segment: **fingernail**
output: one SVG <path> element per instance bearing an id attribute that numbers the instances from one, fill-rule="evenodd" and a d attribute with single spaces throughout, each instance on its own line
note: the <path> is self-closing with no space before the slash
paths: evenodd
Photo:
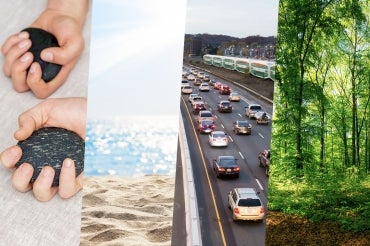
<path id="1" fill-rule="evenodd" d="M 49 168 L 42 168 L 41 173 L 39 173 L 45 177 L 51 177 L 53 174 L 53 170 Z"/>
<path id="2" fill-rule="evenodd" d="M 33 63 L 30 68 L 29 71 L 31 74 L 35 73 L 36 69 L 36 65 L 37 64 Z"/>
<path id="3" fill-rule="evenodd" d="M 44 52 L 42 56 L 43 60 L 51 62 L 52 60 L 53 62 L 53 54 L 50 52 Z"/>
<path id="4" fill-rule="evenodd" d="M 23 55 L 20 59 L 21 62 L 26 62 L 30 60 L 31 59 L 30 55 L 26 53 L 26 54 Z"/>
<path id="5" fill-rule="evenodd" d="M 18 47 L 21 48 L 26 47 L 24 46 L 28 45 L 29 40 L 24 40 L 18 43 Z"/>
<path id="6" fill-rule="evenodd" d="M 31 169 L 26 167 L 28 166 L 24 164 L 22 164 L 19 168 L 22 175 L 27 176 L 31 173 Z"/>
<path id="7" fill-rule="evenodd" d="M 73 167 L 72 166 L 72 160 L 68 159 L 67 158 L 64 162 L 63 166 L 67 168 Z"/>
<path id="8" fill-rule="evenodd" d="M 26 32 L 21 32 L 18 34 L 18 38 L 23 39 L 28 38 L 28 33 Z"/>

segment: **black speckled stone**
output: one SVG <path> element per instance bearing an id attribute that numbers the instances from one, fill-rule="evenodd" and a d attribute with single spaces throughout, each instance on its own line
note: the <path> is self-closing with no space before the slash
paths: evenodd
<path id="1" fill-rule="evenodd" d="M 17 169 L 22 164 L 26 162 L 31 164 L 34 168 L 34 172 L 30 182 L 33 183 L 40 173 L 41 169 L 45 166 L 52 166 L 55 171 L 55 175 L 52 186 L 59 186 L 59 176 L 64 159 L 69 158 L 74 161 L 76 168 L 76 176 L 82 172 L 84 168 L 84 153 L 85 145 L 84 141 L 80 136 L 73 132 L 62 128 L 50 127 L 45 128 L 42 128 L 34 132 L 28 139 L 18 142 L 18 144 L 22 150 L 22 156 L 16 165 Z"/>
<path id="2" fill-rule="evenodd" d="M 45 82 L 49 82 L 57 75 L 61 68 L 61 65 L 53 63 L 45 62 L 40 58 L 40 54 L 43 49 L 51 47 L 59 47 L 56 37 L 52 34 L 44 30 L 37 28 L 27 28 L 21 31 L 29 32 L 30 38 L 32 45 L 29 50 L 34 56 L 34 60 L 40 64 L 42 71 L 42 78 Z"/>

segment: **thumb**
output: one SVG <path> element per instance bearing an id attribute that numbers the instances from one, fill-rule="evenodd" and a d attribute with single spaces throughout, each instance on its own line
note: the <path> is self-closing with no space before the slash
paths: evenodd
<path id="1" fill-rule="evenodd" d="M 84 42 L 82 38 L 76 37 L 76 38 L 69 40 L 63 46 L 59 47 L 53 47 L 47 48 L 43 50 L 42 51 L 40 55 L 41 59 L 47 62 L 56 63 L 56 64 L 65 65 L 75 60 L 80 56 L 84 47 Z"/>
<path id="2" fill-rule="evenodd" d="M 25 114 L 21 114 L 19 117 L 18 121 L 19 127 L 17 131 L 14 134 L 15 139 L 19 140 L 20 141 L 27 139 L 28 137 L 32 135 L 33 131 L 37 129 L 37 125 L 35 120 L 32 116 Z"/>

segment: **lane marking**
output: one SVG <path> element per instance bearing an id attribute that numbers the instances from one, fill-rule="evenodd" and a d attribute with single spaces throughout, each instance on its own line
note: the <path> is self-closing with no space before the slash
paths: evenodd
<path id="1" fill-rule="evenodd" d="M 215 209 L 216 217 L 218 225 L 220 230 L 222 242 L 224 246 L 226 246 L 227 245 L 225 237 L 223 228 L 221 223 L 221 219 L 216 202 L 216 201 L 209 174 L 207 168 L 204 156 L 202 149 L 197 132 L 194 126 L 193 122 L 191 123 L 193 131 L 197 144 L 198 148 L 200 152 L 203 165 L 206 175 L 208 183 L 208 187 L 209 186 L 213 204 Z M 183 98 L 182 97 L 182 101 L 185 106 L 188 116 L 191 120 L 190 113 L 190 112 Z"/>
<path id="2" fill-rule="evenodd" d="M 256 181 L 259 186 L 261 190 L 264 190 L 261 184 L 257 178 Z"/>
<path id="3" fill-rule="evenodd" d="M 257 134 L 262 138 L 264 138 L 264 136 L 260 133 Z"/>
<path id="4" fill-rule="evenodd" d="M 245 159 L 241 152 L 238 152 L 242 159 Z"/>

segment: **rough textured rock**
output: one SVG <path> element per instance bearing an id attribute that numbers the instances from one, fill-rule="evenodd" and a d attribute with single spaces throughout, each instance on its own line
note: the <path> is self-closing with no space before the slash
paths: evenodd
<path id="1" fill-rule="evenodd" d="M 16 165 L 17 167 L 26 162 L 31 164 L 34 168 L 33 176 L 30 182 L 33 183 L 40 173 L 41 169 L 45 166 L 49 166 L 53 167 L 55 171 L 55 175 L 53 183 L 53 186 L 59 186 L 59 178 L 60 172 L 64 159 L 69 158 L 74 161 L 76 169 L 76 176 L 82 172 L 84 168 L 84 153 L 85 145 L 84 141 L 80 136 L 73 132 L 62 128 L 50 127 L 45 128 L 42 128 L 34 132 L 28 139 L 18 142 L 18 144 L 22 150 L 22 156 Z"/>

